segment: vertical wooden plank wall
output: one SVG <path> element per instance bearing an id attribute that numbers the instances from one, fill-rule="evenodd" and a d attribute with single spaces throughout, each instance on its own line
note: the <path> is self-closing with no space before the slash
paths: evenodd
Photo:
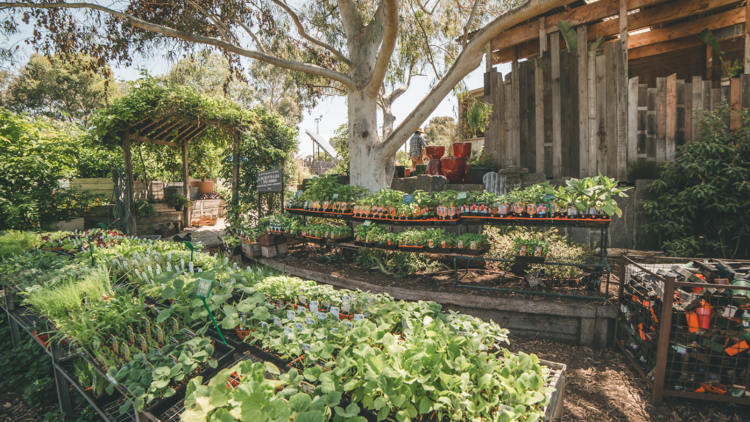
<path id="1" fill-rule="evenodd" d="M 615 42 L 605 45 L 605 54 L 598 56 L 593 52 L 570 52 L 563 50 L 544 51 L 541 57 L 512 63 L 512 71 L 505 76 L 493 69 L 485 74 L 485 101 L 494 105 L 486 133 L 485 148 L 492 152 L 501 168 L 521 166 L 532 172 L 544 173 L 548 178 L 585 177 L 600 174 L 623 181 L 656 177 L 664 162 L 674 160 L 681 146 L 688 142 L 700 142 L 701 138 L 696 111 L 703 109 L 715 110 L 722 101 L 728 103 L 735 112 L 750 107 L 750 73 L 731 80 L 727 86 L 713 88 L 712 83 L 695 76 L 689 82 L 677 78 L 676 74 L 656 79 L 656 86 L 641 85 L 637 77 L 626 80 L 623 104 L 619 79 L 625 66 L 618 53 L 620 46 Z M 740 120 L 733 117 L 726 122 L 733 131 L 740 127 Z M 551 34 L 552 45 L 559 45 L 559 35 Z M 585 28 L 579 28 L 579 36 L 585 36 Z"/>

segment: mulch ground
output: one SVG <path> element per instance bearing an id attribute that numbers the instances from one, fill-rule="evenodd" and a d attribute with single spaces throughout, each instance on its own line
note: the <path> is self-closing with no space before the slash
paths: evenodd
<path id="1" fill-rule="evenodd" d="M 567 364 L 567 379 L 564 397 L 563 421 L 668 421 L 672 422 L 717 421 L 750 421 L 750 407 L 699 400 L 692 400 L 665 397 L 662 406 L 651 405 L 651 394 L 645 382 L 629 364 L 626 358 L 620 351 L 612 349 L 596 349 L 550 341 L 525 339 L 510 337 L 509 350 L 536 354 L 542 359 Z"/>

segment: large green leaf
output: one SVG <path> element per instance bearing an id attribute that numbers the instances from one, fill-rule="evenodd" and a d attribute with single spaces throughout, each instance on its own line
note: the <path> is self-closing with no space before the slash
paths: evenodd
<path id="1" fill-rule="evenodd" d="M 567 48 L 569 52 L 577 51 L 578 47 L 578 39 L 576 30 L 572 26 L 571 24 L 563 20 L 560 20 L 557 25 L 562 35 L 565 40 Z"/>

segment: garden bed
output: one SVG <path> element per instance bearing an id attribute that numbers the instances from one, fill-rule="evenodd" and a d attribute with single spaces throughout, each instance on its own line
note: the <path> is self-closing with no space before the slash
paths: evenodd
<path id="1" fill-rule="evenodd" d="M 278 257 L 273 259 L 304 269 L 323 272 L 340 277 L 385 287 L 394 286 L 419 291 L 453 293 L 492 297 L 519 297 L 523 294 L 486 290 L 476 290 L 456 287 L 453 269 L 453 258 L 448 258 L 443 261 L 447 268 L 436 273 L 424 274 L 417 273 L 406 277 L 398 278 L 375 269 L 365 269 L 351 258 L 349 254 L 345 252 L 339 267 L 333 253 L 314 246 L 302 247 L 291 249 L 288 258 Z M 601 284 L 599 290 L 591 291 L 577 285 L 577 279 L 544 280 L 545 287 L 531 288 L 524 278 L 516 276 L 510 272 L 498 271 L 496 263 L 471 260 L 468 273 L 461 279 L 461 283 L 475 286 L 527 290 L 534 293 L 540 291 L 596 297 L 604 297 L 605 283 Z M 587 303 L 587 301 L 573 298 L 556 298 L 555 301 L 567 303 Z M 466 262 L 458 260 L 459 278 L 464 274 L 460 271 L 465 269 Z M 610 298 L 616 299 L 617 289 L 610 286 Z M 616 275 L 613 271 L 612 280 L 617 281 Z M 424 248 L 424 253 L 428 253 L 428 248 Z"/>

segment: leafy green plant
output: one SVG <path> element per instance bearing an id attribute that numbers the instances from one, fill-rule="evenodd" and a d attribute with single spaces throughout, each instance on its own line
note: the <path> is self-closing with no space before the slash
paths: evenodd
<path id="1" fill-rule="evenodd" d="M 175 205 L 176 206 L 188 206 L 192 204 L 192 203 L 185 195 L 176 193 L 171 196 L 169 200 L 171 204 Z"/>
<path id="2" fill-rule="evenodd" d="M 492 105 L 484 102 L 483 100 L 476 98 L 467 94 L 462 95 L 460 100 L 466 109 L 466 117 L 463 121 L 462 133 L 465 137 L 472 138 L 483 134 L 489 122 L 489 117 L 492 110 Z"/>
<path id="3" fill-rule="evenodd" d="M 750 116 L 746 110 L 735 116 L 740 122 L 740 128 L 734 133 L 726 124 L 732 113 L 728 105 L 723 104 L 714 111 L 704 111 L 699 113 L 702 142 L 689 142 L 679 148 L 675 160 L 664 164 L 658 179 L 651 184 L 650 189 L 659 199 L 644 201 L 644 207 L 652 220 L 645 228 L 660 235 L 662 248 L 674 256 L 708 256 L 726 258 L 750 258 L 750 244 L 747 240 L 750 229 Z"/>
<path id="4" fill-rule="evenodd" d="M 140 218 L 145 217 L 155 217 L 158 213 L 154 205 L 150 203 L 145 199 L 139 199 L 134 202 L 136 217 Z"/>
<path id="5" fill-rule="evenodd" d="M 39 243 L 39 237 L 36 233 L 21 231 L 10 230 L 5 232 L 0 235 L 0 258 L 7 258 L 13 255 L 21 255 L 29 251 Z"/>
<path id="6" fill-rule="evenodd" d="M 476 156 L 471 158 L 467 163 L 470 167 L 484 167 L 488 168 L 495 169 L 496 167 L 494 159 L 493 154 L 487 151 L 483 147 L 480 151 Z"/>
<path id="7" fill-rule="evenodd" d="M 72 277 L 48 288 L 37 286 L 29 288 L 25 294 L 25 303 L 31 306 L 38 312 L 48 318 L 55 320 L 66 318 L 69 312 L 79 312 L 87 307 L 100 302 L 111 293 L 111 288 L 108 270 L 101 265 L 90 269 L 82 278 Z"/>
<path id="8" fill-rule="evenodd" d="M 576 29 L 571 24 L 564 20 L 560 20 L 557 25 L 566 43 L 567 48 L 569 52 L 578 51 L 578 38 Z M 587 51 L 596 51 L 598 56 L 603 53 L 603 46 L 605 39 L 597 34 L 594 41 L 587 44 Z"/>

